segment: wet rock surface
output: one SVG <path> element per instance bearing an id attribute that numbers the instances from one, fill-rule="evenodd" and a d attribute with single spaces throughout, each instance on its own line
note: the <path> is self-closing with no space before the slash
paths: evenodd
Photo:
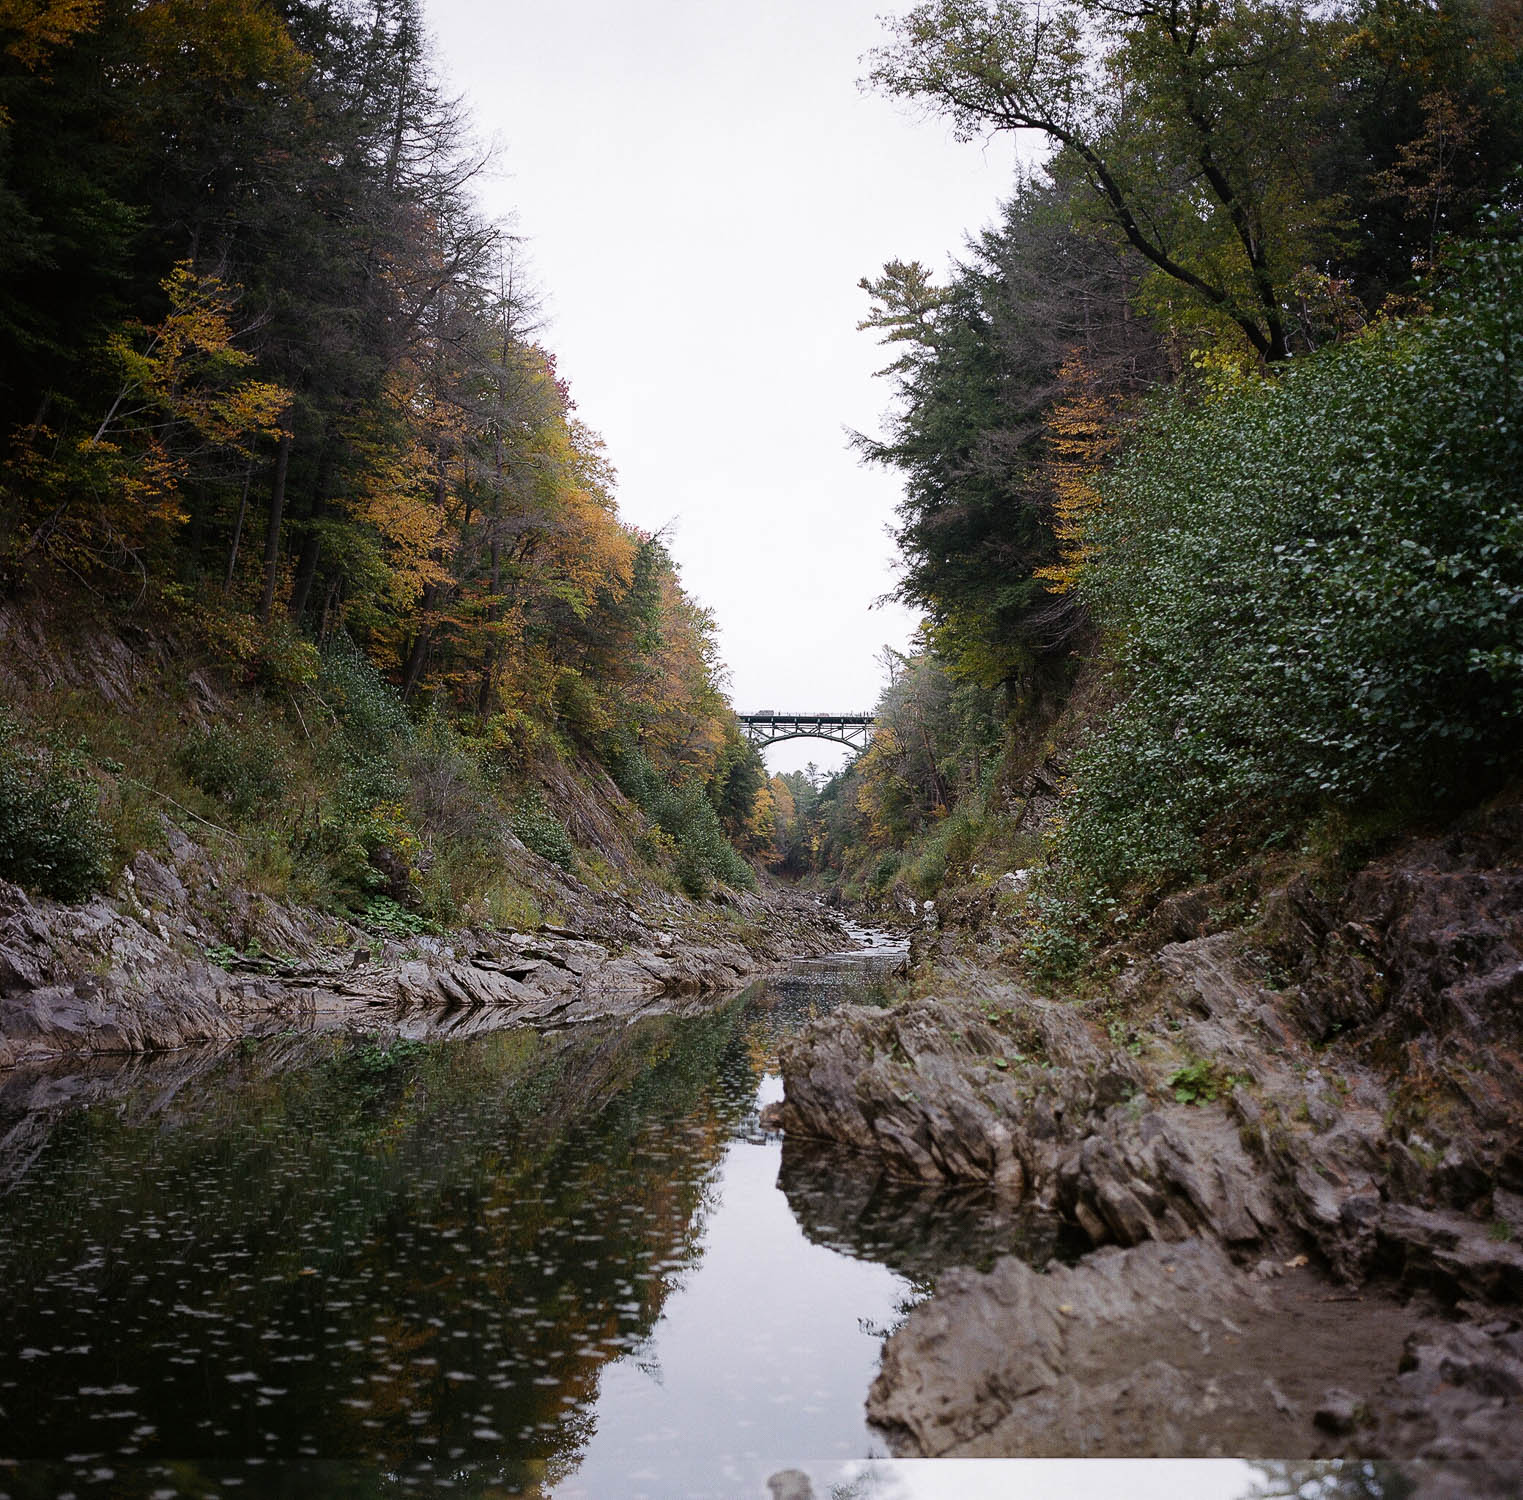
<path id="1" fill-rule="evenodd" d="M 776 1115 L 794 1150 L 820 1139 L 871 1157 L 877 1171 L 927 1185 L 984 1184 L 1055 1218 L 1094 1253 L 1042 1276 L 1013 1258 L 986 1275 L 956 1273 L 889 1341 L 869 1409 L 903 1455 L 1272 1453 L 1511 1461 L 1523 1458 L 1518 1309 L 1523 1297 L 1523 817 L 1515 799 L 1443 837 L 1413 842 L 1329 893 L 1301 876 L 1270 897 L 1254 929 L 1183 937 L 1137 956 L 1109 994 L 1087 1004 L 1044 1001 L 984 968 L 945 971 L 939 994 L 889 1010 L 845 1009 L 801 1035 L 782 1055 L 786 1099 Z M 1177 902 L 1167 932 L 1189 931 L 1187 903 Z"/>
<path id="2" fill-rule="evenodd" d="M 1039 1267 L 1072 1250 L 1060 1221 L 999 1187 L 971 1182 L 938 1185 L 864 1171 L 862 1154 L 842 1148 L 821 1147 L 818 1143 L 785 1140 L 778 1183 L 797 1222 L 810 1241 L 852 1256 L 886 1265 L 929 1290 L 939 1270 L 951 1264 L 990 1265 L 1005 1254 L 1018 1253 L 1024 1262 Z"/>
<path id="3" fill-rule="evenodd" d="M 349 922 L 228 888 L 211 854 L 177 829 L 169 829 L 164 857 L 140 852 L 127 867 L 115 894 L 76 906 L 31 899 L 20 888 L 0 881 L 0 1068 L 61 1056 L 160 1051 L 274 1029 L 376 1022 L 406 1029 L 407 1018 L 430 1017 L 446 1029 L 464 1031 L 524 1022 L 551 1026 L 665 1008 L 677 998 L 728 993 L 744 976 L 786 956 L 833 951 L 849 944 L 838 918 L 786 889 L 726 893 L 726 902 L 697 904 L 653 892 L 642 904 L 612 893 L 595 894 L 557 874 L 568 917 L 530 933 L 473 930 L 383 939 Z"/>

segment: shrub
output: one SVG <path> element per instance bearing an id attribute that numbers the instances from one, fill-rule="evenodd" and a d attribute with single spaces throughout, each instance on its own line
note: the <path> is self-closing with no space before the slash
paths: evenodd
<path id="1" fill-rule="evenodd" d="M 1378 325 L 1359 338 L 1194 407 L 1178 397 L 1161 402 L 1105 485 L 1085 591 L 1113 649 L 1124 698 L 1076 759 L 1060 854 L 1081 889 L 1114 889 L 1197 873 L 1206 847 L 1259 844 L 1291 836 L 1320 808 L 1378 806 L 1403 795 L 1471 795 L 1516 762 L 1523 712 L 1523 330 L 1514 289 L 1523 282 L 1523 245 L 1485 244 L 1467 249 L 1428 319 Z"/>
<path id="2" fill-rule="evenodd" d="M 488 786 L 478 759 L 445 719 L 435 711 L 429 712 L 399 764 L 407 785 L 409 805 L 420 827 L 442 838 L 475 842 L 491 840 L 499 825 L 501 811 Z"/>
<path id="3" fill-rule="evenodd" d="M 338 720 L 350 760 L 359 763 L 390 757 L 413 740 L 413 727 L 397 692 L 347 634 L 335 634 L 323 653 L 317 686 L 320 694 Z"/>
<path id="4" fill-rule="evenodd" d="M 1213 1102 L 1231 1092 L 1240 1080 L 1213 1061 L 1195 1057 L 1171 1074 L 1166 1081 L 1177 1102 L 1189 1105 L 1200 1105 Z"/>
<path id="5" fill-rule="evenodd" d="M 938 841 L 930 841 L 907 868 L 907 878 L 917 894 L 924 898 L 935 897 L 945 882 L 949 862 L 944 848 Z"/>
<path id="6" fill-rule="evenodd" d="M 530 792 L 521 799 L 511 815 L 510 825 L 515 836 L 535 854 L 565 869 L 571 869 L 574 851 L 566 826 L 546 807 L 538 792 Z"/>
<path id="7" fill-rule="evenodd" d="M 673 843 L 675 851 L 673 868 L 686 893 L 696 897 L 707 893 L 713 881 L 748 889 L 755 886 L 755 873 L 725 835 L 717 813 L 697 780 L 688 780 L 674 786 L 665 780 L 642 750 L 632 750 L 619 757 L 614 766 L 615 781 Z"/>
<path id="8" fill-rule="evenodd" d="M 360 915 L 363 925 L 371 931 L 395 938 L 405 939 L 431 930 L 431 924 L 418 914 L 402 906 L 388 895 L 376 895 L 367 899 Z"/>
<path id="9" fill-rule="evenodd" d="M 177 758 L 182 773 L 195 786 L 239 816 L 279 800 L 289 784 L 285 768 L 273 754 L 269 732 L 259 734 L 218 724 L 192 731 L 182 743 Z"/>
<path id="10" fill-rule="evenodd" d="M 105 887 L 110 839 L 99 815 L 99 793 L 76 754 L 51 747 L 22 746 L 19 742 L 19 726 L 12 716 L 0 709 L 0 875 L 50 897 L 71 901 L 84 899 Z"/>

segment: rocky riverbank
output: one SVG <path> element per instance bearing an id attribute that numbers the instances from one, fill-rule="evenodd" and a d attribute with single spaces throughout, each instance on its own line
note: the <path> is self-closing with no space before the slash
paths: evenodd
<path id="1" fill-rule="evenodd" d="M 935 995 L 890 1010 L 850 1009 L 821 1022 L 785 1051 L 782 1121 L 793 1149 L 816 1137 L 872 1154 L 874 1169 L 928 1183 L 984 1183 L 1059 1218 L 1093 1252 L 1044 1276 L 1009 1257 L 985 1274 L 957 1273 L 888 1342 L 868 1410 L 902 1455 L 1270 1453 L 1523 1460 L 1523 902 L 1523 812 L 1516 797 L 1440 837 L 1417 840 L 1331 889 L 1300 875 L 1269 896 L 1254 924 L 1140 951 L 1110 992 L 1084 1003 L 1041 999 L 986 968 L 945 973 Z"/>
<path id="2" fill-rule="evenodd" d="M 70 1055 L 156 1051 L 295 1026 L 378 1024 L 416 1028 L 423 1018 L 449 1016 L 451 1029 L 513 1024 L 560 1025 L 599 1017 L 635 1015 L 677 997 L 728 993 L 747 975 L 782 957 L 830 952 L 848 943 L 838 918 L 784 888 L 725 893 L 724 902 L 693 903 L 654 888 L 637 896 L 593 891 L 522 848 L 518 856 L 555 895 L 558 920 L 527 933 L 476 929 L 387 935 L 338 918 L 230 887 L 213 853 L 168 824 L 163 855 L 140 852 L 127 866 L 115 892 L 79 906 L 31 899 L 20 888 L 0 881 L 0 1067 Z"/>

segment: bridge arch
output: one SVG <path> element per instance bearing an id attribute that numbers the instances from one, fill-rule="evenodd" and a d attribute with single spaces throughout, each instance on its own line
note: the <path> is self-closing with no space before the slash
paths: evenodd
<path id="1" fill-rule="evenodd" d="M 865 750 L 870 740 L 873 717 L 870 713 L 781 713 L 771 710 L 763 710 L 756 713 L 737 715 L 747 739 L 758 748 L 796 738 L 815 738 L 841 744 L 858 752 Z"/>

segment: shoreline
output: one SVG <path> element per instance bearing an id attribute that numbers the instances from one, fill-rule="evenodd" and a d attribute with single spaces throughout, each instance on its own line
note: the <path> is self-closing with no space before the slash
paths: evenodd
<path id="1" fill-rule="evenodd" d="M 556 1025 L 641 1014 L 673 999 L 726 996 L 773 962 L 839 949 L 847 930 L 835 914 L 778 886 L 726 894 L 722 904 L 701 905 L 664 893 L 595 893 L 560 877 L 569 914 L 530 932 L 472 929 L 385 937 L 336 916 L 224 888 L 205 849 L 173 830 L 166 859 L 140 852 L 127 867 L 117 893 L 77 905 L 32 899 L 18 887 L 0 881 L 0 1069 L 73 1057 L 167 1051 L 299 1025 L 397 1021 L 415 1015 L 489 1016 L 493 1025 Z"/>

